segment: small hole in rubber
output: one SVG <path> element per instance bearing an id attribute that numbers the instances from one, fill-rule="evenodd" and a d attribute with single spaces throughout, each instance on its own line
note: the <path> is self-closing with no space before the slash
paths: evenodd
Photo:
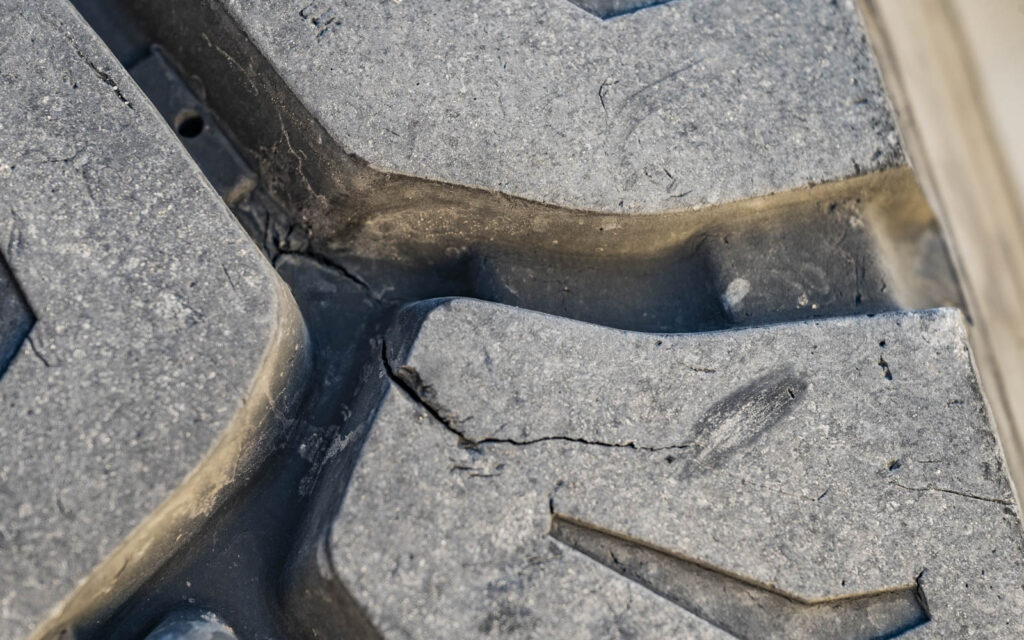
<path id="1" fill-rule="evenodd" d="M 203 117 L 198 112 L 192 111 L 183 111 L 176 119 L 175 129 L 180 136 L 184 138 L 195 138 L 203 131 L 205 124 Z"/>

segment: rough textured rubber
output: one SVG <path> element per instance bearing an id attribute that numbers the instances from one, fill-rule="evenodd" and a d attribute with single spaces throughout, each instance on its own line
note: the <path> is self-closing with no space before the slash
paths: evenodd
<path id="1" fill-rule="evenodd" d="M 565 0 L 498 5 L 472 4 L 369 3 L 355 7 L 328 2 L 230 2 L 198 0 L 171 3 L 142 1 L 126 3 L 214 109 L 260 174 L 261 186 L 280 206 L 266 206 L 258 197 L 235 208 L 282 272 L 310 274 L 288 280 L 296 287 L 334 287 L 308 281 L 350 276 L 372 306 L 452 294 L 482 298 L 618 327 L 656 331 L 703 330 L 737 323 L 959 304 L 959 297 L 931 215 L 903 160 L 888 108 L 852 6 L 812 2 L 779 4 L 669 2 L 603 22 Z M 642 141 L 617 142 L 608 130 L 641 118 L 655 129 Z M 699 122 L 698 131 L 679 135 L 667 121 Z M 745 310 L 730 304 L 749 285 Z M 618 104 L 637 91 L 639 104 Z M 452 73 L 444 60 L 463 60 Z M 693 303 L 676 304 L 681 290 Z"/>
<path id="2" fill-rule="evenodd" d="M 204 5 L 225 16 L 260 50 L 334 143 L 379 171 L 478 188 L 566 208 L 621 212 L 653 212 L 728 202 L 887 168 L 903 160 L 893 121 L 851 4 L 810 1 L 753 3 L 688 0 L 657 4 L 612 20 L 599 20 L 567 0 L 453 1 L 440 6 L 417 2 L 344 3 L 333 0 L 144 2 L 173 28 L 203 14 Z M 192 45 L 204 55 L 223 56 L 224 42 L 212 39 Z M 234 70 L 259 83 L 249 62 L 240 61 Z"/>
<path id="3" fill-rule="evenodd" d="M 0 384 L 0 638 L 136 639 L 230 633 L 241 639 L 377 637 L 1017 637 L 1023 605 L 1019 516 L 955 311 L 882 313 L 962 303 L 934 218 L 908 166 L 851 3 L 577 0 L 341 3 L 333 0 L 74 0 L 113 54 L 63 0 L 0 0 L 0 234 L 10 277 L 0 268 L 0 308 L 18 308 L 15 321 L 0 319 L 0 347 L 35 323 Z M 230 219 L 219 194 L 255 243 Z"/>
<path id="4" fill-rule="evenodd" d="M 306 559 L 309 572 L 331 573 L 382 637 L 575 637 L 882 638 L 920 627 L 913 637 L 1019 638 L 1024 597 L 1024 536 L 1000 452 L 975 379 L 959 313 L 943 311 L 863 317 L 683 336 L 627 333 L 486 303 L 456 300 L 407 308 L 386 340 L 390 388 L 368 421 L 365 443 L 341 505 L 326 543 L 329 567 L 313 554 Z M 356 437 L 338 447 L 359 447 Z"/>
<path id="5" fill-rule="evenodd" d="M 4 256 L 36 318 L 32 332 L 0 381 L 0 467 L 2 528 L 0 550 L 0 638 L 21 638 L 66 618 L 94 615 L 150 575 L 232 492 L 247 481 L 288 428 L 273 415 L 288 406 L 304 362 L 305 331 L 293 299 L 172 136 L 150 103 L 71 6 L 62 0 L 5 1 L 0 4 L 0 220 Z"/>

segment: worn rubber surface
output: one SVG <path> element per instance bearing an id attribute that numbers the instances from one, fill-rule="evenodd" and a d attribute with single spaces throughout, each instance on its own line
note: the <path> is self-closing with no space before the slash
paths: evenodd
<path id="1" fill-rule="evenodd" d="M 58 610 L 65 616 L 90 617 L 151 575 L 225 499 L 252 478 L 261 462 L 286 435 L 288 423 L 276 419 L 301 390 L 307 334 L 293 299 L 189 159 L 145 97 L 68 2 L 50 0 L 30 3 L 5 2 L 0 17 L 0 124 L 0 214 L 6 263 L 36 321 L 0 382 L 2 545 L 0 636 L 25 638 Z M 5 313 L 4 326 L 18 315 L 16 311 Z"/>
<path id="2" fill-rule="evenodd" d="M 966 627 L 981 637 L 1018 637 L 1024 630 L 1015 614 L 1024 604 L 1024 542 L 1011 490 L 971 367 L 961 318 L 954 311 L 890 314 L 693 335 L 656 335 L 622 332 L 475 301 L 455 300 L 406 308 L 387 340 L 384 367 L 391 383 L 368 423 L 365 443 L 326 542 L 330 569 L 383 637 L 573 637 L 672 637 L 807 638 L 878 638 L 921 627 L 921 637 L 953 637 Z M 306 571 L 324 572 L 311 547 Z M 989 583 L 1009 586 L 993 601 Z M 962 526 L 971 522 L 988 522 L 982 530 Z"/>
<path id="3" fill-rule="evenodd" d="M 934 219 L 906 161 L 854 7 L 849 2 L 391 1 L 272 0 L 0 0 L 0 499 L 0 638 L 185 638 L 628 637 L 763 638 L 1019 637 L 1024 579 L 1019 511 L 970 359 L 959 311 L 963 300 Z"/>

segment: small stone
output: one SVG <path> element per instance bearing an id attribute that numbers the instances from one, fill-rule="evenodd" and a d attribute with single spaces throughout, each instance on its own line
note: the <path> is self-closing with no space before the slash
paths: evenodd
<path id="1" fill-rule="evenodd" d="M 146 640 L 238 640 L 231 628 L 211 612 L 189 610 L 173 614 L 166 618 L 159 626 L 146 636 Z"/>

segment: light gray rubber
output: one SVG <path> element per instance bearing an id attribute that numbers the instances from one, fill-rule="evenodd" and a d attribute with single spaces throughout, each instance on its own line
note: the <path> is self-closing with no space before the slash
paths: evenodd
<path id="1" fill-rule="evenodd" d="M 261 53 L 322 127 L 320 134 L 379 171 L 477 188 L 571 209 L 642 213 L 723 203 L 839 179 L 904 163 L 898 137 L 852 3 L 809 0 L 759 2 L 700 0 L 628 4 L 653 6 L 605 21 L 567 0 L 511 0 L 499 3 L 458 0 L 439 5 L 420 2 L 341 3 L 336 0 L 158 2 L 145 0 L 137 4 L 162 15 L 169 28 L 196 19 L 204 5 L 227 17 Z M 231 46 L 212 38 L 189 45 L 212 58 L 225 57 Z M 247 91 L 271 79 L 236 57 L 235 72 L 249 77 Z M 307 153 L 296 140 L 293 153 Z"/>
<path id="2" fill-rule="evenodd" d="M 292 298 L 143 95 L 97 37 L 65 0 L 2 0 L 0 7 L 0 226 L 4 257 L 37 319 L 32 331 L 0 382 L 0 514 L 0 638 L 12 639 L 58 632 L 62 619 L 92 615 L 151 574 L 254 470 L 284 434 L 273 413 L 289 406 L 304 368 L 306 332 Z"/>
<path id="3" fill-rule="evenodd" d="M 0 522 L 0 639 L 279 638 L 371 637 L 1017 638 L 1024 629 L 1024 561 L 1019 514 L 955 311 L 883 312 L 959 304 L 962 298 L 934 219 L 908 165 L 851 1 L 542 0 L 346 3 L 336 0 L 0 0 L 0 376 Z M 100 31 L 116 59 L 69 5 L 73 1 Z"/>
<path id="4" fill-rule="evenodd" d="M 831 638 L 948 637 L 1018 638 L 1024 631 L 1024 537 L 1010 482 L 973 372 L 960 313 L 948 310 L 821 321 L 694 335 L 656 335 L 622 332 L 487 303 L 453 300 L 407 308 L 389 336 L 385 367 L 391 382 L 381 404 L 369 417 L 364 444 L 326 541 L 326 556 L 307 557 L 308 570 L 334 579 L 366 621 L 384 638 L 557 637 Z M 355 436 L 339 448 L 360 446 Z"/>

